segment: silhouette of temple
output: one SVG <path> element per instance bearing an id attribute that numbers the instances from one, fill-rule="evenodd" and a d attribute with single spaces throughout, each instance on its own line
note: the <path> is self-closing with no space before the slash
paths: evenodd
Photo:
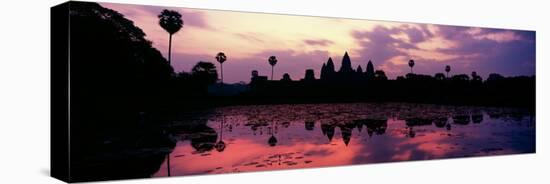
<path id="1" fill-rule="evenodd" d="M 312 69 L 307 69 L 305 72 L 305 76 L 303 80 L 304 81 L 311 81 L 316 80 L 314 74 L 314 70 Z"/>
<path id="2" fill-rule="evenodd" d="M 373 61 L 369 60 L 366 65 L 353 67 L 349 53 L 345 52 L 338 70 L 331 57 L 321 66 L 319 78 L 316 78 L 314 69 L 306 69 L 302 79 L 292 80 L 289 74 L 285 73 L 281 80 L 269 80 L 267 76 L 259 76 L 257 71 L 253 71 L 250 85 L 250 90 L 241 96 L 252 97 L 253 101 L 264 98 L 271 103 L 298 103 L 342 101 L 358 102 L 367 101 L 393 101 L 465 104 L 491 104 L 534 105 L 534 96 L 535 76 L 504 77 L 498 74 L 490 74 L 485 82 L 474 70 L 471 75 L 463 74 L 447 75 L 450 71 L 450 66 L 442 68 L 447 74 L 441 73 L 430 75 L 411 73 L 389 80 L 384 70 L 376 70 Z M 412 69 L 414 62 L 409 65 Z"/>
<path id="3" fill-rule="evenodd" d="M 260 76 L 258 71 L 257 70 L 253 70 L 251 73 L 252 77 L 251 79 L 251 83 L 264 82 L 268 80 L 268 77 L 266 76 Z M 290 77 L 289 78 L 290 80 Z"/>
<path id="4" fill-rule="evenodd" d="M 339 69 L 338 73 L 343 74 L 351 73 L 356 72 L 353 69 L 351 65 L 351 60 L 347 52 L 345 52 L 345 53 L 342 60 L 342 64 L 340 70 Z"/>
<path id="5" fill-rule="evenodd" d="M 381 78 L 387 80 L 387 78 L 382 70 L 375 71 L 374 66 L 371 60 L 369 60 L 365 70 L 364 71 L 361 65 L 357 65 L 357 69 L 353 69 L 351 64 L 351 60 L 348 52 L 345 52 L 344 56 L 343 56 L 340 69 L 336 72 L 334 68 L 334 64 L 331 57 L 328 59 L 327 63 L 323 63 L 321 68 L 321 72 L 320 79 L 324 81 L 331 81 L 346 82 L 362 80 L 371 80 L 377 77 L 376 73 L 378 73 Z"/>

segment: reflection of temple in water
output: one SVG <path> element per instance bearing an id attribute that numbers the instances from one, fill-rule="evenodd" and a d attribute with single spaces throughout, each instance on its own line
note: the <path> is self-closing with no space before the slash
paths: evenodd
<path id="1" fill-rule="evenodd" d="M 376 119 L 367 119 L 363 120 L 367 128 L 367 132 L 370 138 L 371 136 L 372 138 L 373 133 L 377 135 L 383 135 L 385 132 L 387 128 L 387 119 L 380 119 L 382 120 Z"/>
<path id="2" fill-rule="evenodd" d="M 387 128 L 387 119 L 378 120 L 376 119 L 360 119 L 340 124 L 330 123 L 321 123 L 321 130 L 323 135 L 327 136 L 330 143 L 333 138 L 336 126 L 340 129 L 342 139 L 345 145 L 347 146 L 351 140 L 353 128 L 357 128 L 358 132 L 362 132 L 363 127 L 364 125 L 370 138 L 373 134 L 380 135 L 384 134 Z"/>
<path id="3" fill-rule="evenodd" d="M 333 136 L 334 136 L 335 129 L 335 125 L 333 125 L 325 123 L 321 123 L 321 130 L 323 134 L 323 135 L 327 136 L 327 137 L 329 140 L 329 142 L 332 141 Z"/>
<path id="4" fill-rule="evenodd" d="M 351 141 L 354 128 L 360 134 L 365 131 L 369 137 L 385 134 L 388 127 L 388 118 L 404 120 L 406 137 L 414 138 L 420 129 L 415 127 L 434 126 L 438 128 L 446 128 L 449 132 L 454 124 L 460 126 L 472 123 L 477 124 L 483 122 L 484 118 L 484 112 L 491 118 L 502 118 L 514 120 L 519 120 L 523 119 L 524 113 L 512 111 L 511 112 L 497 109 L 482 111 L 479 109 L 462 109 L 447 111 L 447 113 L 423 114 L 405 112 L 405 116 L 399 116 L 400 109 L 391 112 L 376 118 L 363 118 L 348 120 L 343 119 L 339 122 L 335 120 L 319 119 L 308 117 L 307 120 L 293 119 L 285 119 L 282 121 L 277 121 L 254 114 L 246 117 L 246 123 L 239 122 L 250 128 L 252 135 L 265 137 L 265 142 L 267 146 L 273 147 L 280 144 L 277 134 L 279 130 L 289 128 L 292 122 L 301 121 L 304 123 L 302 131 L 314 131 L 317 122 L 319 124 L 320 130 L 323 136 L 327 138 L 328 142 L 332 142 L 338 127 L 343 142 L 347 147 Z M 216 120 L 220 128 L 215 130 L 204 123 L 193 127 L 186 139 L 191 140 L 191 146 L 199 153 L 208 152 L 214 150 L 222 153 L 228 145 L 224 142 L 223 137 L 224 133 L 231 133 L 234 122 L 226 123 L 225 115 Z M 311 111 L 316 116 L 324 115 L 322 113 Z M 298 115 L 293 117 L 300 118 Z"/>
<path id="5" fill-rule="evenodd" d="M 341 129 L 341 133 L 342 139 L 343 141 L 346 146 L 348 145 L 351 139 L 352 131 L 352 130 L 355 126 L 355 124 L 350 123 L 346 123 L 342 125 L 339 125 L 340 131 Z"/>

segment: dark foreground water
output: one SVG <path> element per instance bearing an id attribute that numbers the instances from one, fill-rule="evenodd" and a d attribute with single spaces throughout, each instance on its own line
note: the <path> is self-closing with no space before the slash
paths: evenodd
<path id="1" fill-rule="evenodd" d="M 153 177 L 167 176 L 169 171 L 171 176 L 184 175 L 303 168 L 415 160 L 422 160 L 476 156 L 499 155 L 535 152 L 535 123 L 534 112 L 523 109 L 509 108 L 492 108 L 395 103 L 376 104 L 372 103 L 359 103 L 355 104 L 318 104 L 237 106 L 218 108 L 208 111 L 183 114 L 181 120 L 174 124 L 193 124 L 191 128 L 173 133 L 174 138 L 178 140 L 177 145 L 164 161 Z"/>

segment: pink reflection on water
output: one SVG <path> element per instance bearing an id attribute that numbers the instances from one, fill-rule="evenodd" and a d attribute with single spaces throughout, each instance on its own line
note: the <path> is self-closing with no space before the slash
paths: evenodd
<path id="1" fill-rule="evenodd" d="M 172 175 L 183 175 L 207 173 L 225 173 L 230 172 L 253 171 L 271 170 L 297 168 L 304 168 L 326 166 L 345 165 L 352 164 L 355 157 L 361 153 L 362 145 L 347 146 L 342 142 L 341 138 L 336 138 L 332 140 L 339 143 L 321 144 L 315 144 L 311 143 L 284 145 L 270 147 L 252 140 L 246 139 L 234 139 L 223 152 L 212 151 L 207 153 L 195 153 L 189 142 L 179 142 L 174 152 L 170 154 L 171 162 L 171 171 Z M 165 161 L 159 171 L 153 176 L 167 176 L 167 170 L 161 168 L 168 168 Z"/>
<path id="2" fill-rule="evenodd" d="M 193 139 L 181 139 L 170 155 L 170 166 L 166 159 L 153 177 L 167 176 L 169 166 L 172 176 L 214 173 L 223 173 L 303 168 L 414 160 L 421 160 L 470 156 L 493 155 L 532 152 L 534 148 L 534 126 L 525 118 L 505 119 L 495 119 L 486 114 L 476 118 L 483 121 L 466 123 L 461 119 L 455 123 L 452 117 L 454 107 L 424 106 L 413 108 L 399 108 L 404 105 L 391 105 L 384 107 L 393 113 L 386 113 L 380 108 L 364 114 L 365 109 L 375 109 L 371 106 L 364 107 L 360 104 L 338 106 L 337 112 L 332 114 L 323 108 L 335 109 L 333 105 L 275 106 L 227 108 L 222 110 L 230 115 L 219 117 L 212 117 L 206 122 L 207 132 L 216 132 L 213 138 L 195 140 L 206 141 L 203 145 L 214 145 L 221 141 L 225 142 L 225 149 L 198 149 L 192 145 Z M 434 117 L 449 117 L 442 124 L 426 123 L 425 118 Z M 416 110 L 433 112 L 424 117 Z M 413 121 L 404 120 L 411 117 L 418 118 Z M 374 113 L 376 119 L 369 119 Z M 377 111 L 390 115 L 380 115 Z M 201 134 L 199 131 L 191 134 Z"/>

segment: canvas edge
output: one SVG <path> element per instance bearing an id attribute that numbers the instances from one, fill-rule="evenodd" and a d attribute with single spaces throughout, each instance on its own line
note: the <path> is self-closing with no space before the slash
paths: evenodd
<path id="1" fill-rule="evenodd" d="M 69 96 L 70 92 L 69 79 L 70 54 L 69 47 L 69 16 L 70 2 L 66 2 L 50 8 L 50 43 L 51 50 L 50 63 L 51 69 L 50 80 L 51 84 L 50 95 L 51 100 L 50 139 L 50 170 L 50 176 L 65 182 L 71 182 L 70 171 L 70 117 Z"/>

